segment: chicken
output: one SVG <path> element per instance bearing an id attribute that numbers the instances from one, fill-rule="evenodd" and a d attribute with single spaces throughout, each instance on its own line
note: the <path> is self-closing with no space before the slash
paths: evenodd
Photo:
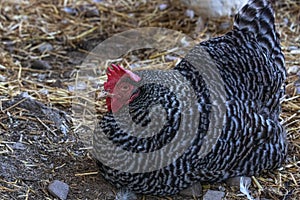
<path id="1" fill-rule="evenodd" d="M 210 0 L 180 0 L 181 2 L 189 8 L 193 10 L 199 15 L 203 17 L 209 18 L 210 17 L 220 17 L 233 15 L 239 9 L 248 2 L 246 1 L 248 0 L 214 0 L 216 1 Z"/>
<path id="2" fill-rule="evenodd" d="M 257 175 L 263 170 L 270 170 L 280 167 L 286 155 L 286 133 L 280 122 L 279 115 L 281 111 L 280 100 L 284 95 L 285 89 L 284 83 L 286 76 L 284 57 L 281 51 L 279 36 L 276 32 L 274 22 L 274 12 L 269 1 L 265 0 L 250 0 L 240 11 L 235 18 L 233 29 L 225 35 L 207 40 L 198 44 L 171 70 L 161 71 L 157 70 L 137 71 L 133 72 L 117 65 L 113 65 L 107 71 L 108 78 L 104 88 L 108 94 L 106 101 L 109 110 L 99 122 L 93 136 L 93 154 L 96 159 L 102 175 L 108 182 L 119 188 L 124 188 L 135 193 L 148 194 L 162 196 L 175 194 L 192 185 L 199 182 L 219 182 L 232 177 Z"/>
<path id="3" fill-rule="evenodd" d="M 195 0 L 180 0 L 180 2 L 188 8 L 196 13 L 199 17 L 197 23 L 196 32 L 200 31 L 204 28 L 204 24 L 209 18 L 224 17 L 234 15 L 241 7 L 247 3 L 247 0 Z"/>

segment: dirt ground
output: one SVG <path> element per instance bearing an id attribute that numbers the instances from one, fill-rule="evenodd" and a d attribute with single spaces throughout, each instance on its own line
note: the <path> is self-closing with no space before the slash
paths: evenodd
<path id="1" fill-rule="evenodd" d="M 53 180 L 59 180 L 68 184 L 70 188 L 67 199 L 93 199 L 106 200 L 115 199 L 115 188 L 107 183 L 98 173 L 98 169 L 89 151 L 89 147 L 85 145 L 77 130 L 90 131 L 88 127 L 84 127 L 73 122 L 72 115 L 72 87 L 75 81 L 76 71 L 90 50 L 102 41 L 117 33 L 137 27 L 163 27 L 180 31 L 194 37 L 193 32 L 197 18 L 192 19 L 185 15 L 186 8 L 166 0 L 144 1 L 113 2 L 109 1 L 77 1 L 73 0 L 39 1 L 32 0 L 28 1 L 6 1 L 1 3 L 0 8 L 0 185 L 0 199 L 6 200 L 15 199 L 57 199 L 46 189 Z M 251 193 L 255 198 L 280 199 L 299 199 L 300 169 L 300 67 L 299 59 L 300 53 L 300 1 L 282 0 L 275 3 L 277 15 L 277 25 L 282 38 L 282 43 L 289 75 L 287 82 L 287 100 L 283 102 L 283 112 L 282 117 L 287 127 L 289 146 L 289 153 L 286 163 L 279 169 L 272 172 L 267 172 L 258 177 L 253 177 L 250 189 Z M 232 18 L 215 19 L 208 22 L 205 29 L 196 36 L 198 41 L 224 33 L 230 28 Z M 225 191 L 225 199 L 247 199 L 237 188 L 228 186 L 224 183 L 203 185 L 204 194 L 207 189 Z M 194 199 L 190 197 L 177 195 L 170 199 Z M 148 200 L 160 198 L 149 197 L 138 197 Z M 158 9 L 161 4 L 167 5 L 166 9 Z M 132 14 L 136 17 L 127 17 Z"/>

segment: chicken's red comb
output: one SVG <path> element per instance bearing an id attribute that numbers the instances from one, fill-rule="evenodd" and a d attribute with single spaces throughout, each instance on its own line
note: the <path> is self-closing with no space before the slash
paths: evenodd
<path id="1" fill-rule="evenodd" d="M 141 80 L 141 78 L 137 75 L 130 71 L 123 68 L 122 66 L 118 65 L 112 64 L 112 69 L 110 68 L 107 69 L 107 74 L 106 72 L 108 79 L 107 77 L 107 82 L 104 83 L 104 87 L 105 91 L 112 92 L 116 84 L 120 79 L 122 76 L 127 75 L 133 80 L 137 82 Z"/>

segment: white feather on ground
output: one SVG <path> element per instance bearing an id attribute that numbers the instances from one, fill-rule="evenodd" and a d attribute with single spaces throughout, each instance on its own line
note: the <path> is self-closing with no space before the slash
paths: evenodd
<path id="1" fill-rule="evenodd" d="M 247 196 L 248 200 L 253 200 L 253 198 L 250 194 L 249 189 L 251 183 L 247 178 L 246 180 L 243 176 L 241 177 L 240 178 L 240 191 Z"/>
<path id="2" fill-rule="evenodd" d="M 134 193 L 127 189 L 121 189 L 121 190 L 117 192 L 115 200 L 137 200 L 137 196 Z"/>

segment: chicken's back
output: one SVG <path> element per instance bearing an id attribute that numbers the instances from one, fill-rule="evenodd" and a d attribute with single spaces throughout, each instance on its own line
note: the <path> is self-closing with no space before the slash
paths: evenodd
<path id="1" fill-rule="evenodd" d="M 215 38 L 202 42 L 192 49 L 183 61 L 184 62 L 195 59 L 201 52 L 206 51 L 215 63 L 224 82 L 227 98 L 229 100 L 253 101 L 259 114 L 268 115 L 277 120 L 280 112 L 280 100 L 283 96 L 285 91 L 284 84 L 286 73 L 284 61 L 284 56 L 281 50 L 279 36 L 275 29 L 274 20 L 274 13 L 269 1 L 265 0 L 251 0 L 236 16 L 233 30 L 223 36 Z M 180 64 L 175 69 L 181 70 L 186 67 Z"/>

